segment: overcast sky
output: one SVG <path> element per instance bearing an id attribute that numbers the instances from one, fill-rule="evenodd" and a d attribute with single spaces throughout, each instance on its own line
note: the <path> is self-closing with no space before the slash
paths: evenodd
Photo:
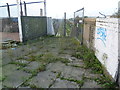
<path id="1" fill-rule="evenodd" d="M 63 18 L 64 14 L 65 11 L 67 13 L 67 17 L 73 17 L 73 15 L 74 11 L 75 11 L 83 7 L 85 8 L 85 15 L 88 16 L 100 16 L 99 12 L 100 12 L 106 15 L 110 15 L 117 11 L 118 5 L 118 1 L 120 1 L 120 0 L 46 0 L 47 2 L 47 16 L 49 16 L 55 18 Z M 38 15 L 36 16 L 40 15 L 40 8 L 43 8 L 43 4 L 35 4 L 31 5 L 27 5 L 27 11 L 28 15 L 35 15 L 33 16 Z M 7 3 L 12 4 L 16 3 L 16 0 L 0 0 L 0 6 L 3 5 L 5 5 Z M 7 14 L 6 8 L 0 8 L 0 17 L 4 17 L 8 15 Z M 18 8 L 14 7 L 11 7 L 11 14 L 12 16 L 16 16 L 17 14 L 16 9 Z M 21 0 L 24 1 L 28 2 L 39 1 L 43 1 L 41 0 Z"/>

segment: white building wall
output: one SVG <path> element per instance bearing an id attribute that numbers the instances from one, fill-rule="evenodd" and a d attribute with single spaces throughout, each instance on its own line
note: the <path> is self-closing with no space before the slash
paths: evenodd
<path id="1" fill-rule="evenodd" d="M 118 29 L 119 31 L 118 26 L 118 19 L 116 18 L 97 18 L 96 21 L 95 39 L 95 46 L 96 52 L 95 52 L 97 57 L 101 63 L 105 66 L 110 75 L 115 79 L 116 79 L 116 73 L 118 69 L 118 31 L 119 33 Z"/>

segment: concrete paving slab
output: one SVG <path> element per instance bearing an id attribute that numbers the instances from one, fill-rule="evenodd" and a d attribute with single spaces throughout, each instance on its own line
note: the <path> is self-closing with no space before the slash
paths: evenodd
<path id="1" fill-rule="evenodd" d="M 32 62 L 25 67 L 24 69 L 25 69 L 33 71 L 37 69 L 41 66 L 41 63 L 39 62 L 33 61 L 35 62 Z"/>
<path id="2" fill-rule="evenodd" d="M 66 78 L 71 78 L 77 80 L 82 80 L 82 77 L 85 72 L 85 69 L 77 68 L 69 66 L 65 66 L 67 67 L 64 67 L 64 69 L 61 75 L 65 77 Z"/>
<path id="3" fill-rule="evenodd" d="M 66 65 L 60 62 L 55 62 L 57 63 L 51 63 L 47 65 L 46 69 L 49 71 L 62 72 L 64 68 L 65 65 L 66 67 Z"/>
<path id="4" fill-rule="evenodd" d="M 84 76 L 88 78 L 94 78 L 92 79 L 97 78 L 98 78 L 102 75 L 100 74 L 95 74 L 90 72 L 93 70 L 89 69 L 86 69 Z"/>
<path id="5" fill-rule="evenodd" d="M 34 85 L 38 88 L 48 88 L 53 82 L 56 78 L 56 75 L 58 75 L 49 71 L 45 71 L 43 72 L 38 73 L 38 75 L 34 77 L 29 81 L 27 83 L 31 85 Z"/>
<path id="6" fill-rule="evenodd" d="M 4 65 L 8 64 L 12 61 L 12 57 L 10 57 L 10 56 L 6 54 L 6 55 L 5 57 L 2 53 L 2 65 Z"/>
<path id="7" fill-rule="evenodd" d="M 56 79 L 55 83 L 50 87 L 53 88 L 79 88 L 79 84 L 78 86 L 76 83 L 65 80 Z"/>
<path id="8" fill-rule="evenodd" d="M 17 68 L 18 66 L 12 64 L 8 64 L 8 65 L 2 67 L 2 75 L 6 76 L 10 75 L 15 71 L 17 71 Z"/>
<path id="9" fill-rule="evenodd" d="M 81 88 L 103 88 L 101 86 L 97 84 L 98 83 L 92 80 L 87 80 Z"/>
<path id="10" fill-rule="evenodd" d="M 14 88 L 18 87 L 20 85 L 32 75 L 27 73 L 26 73 L 22 71 L 15 71 L 13 72 L 8 76 L 7 77 L 2 84 L 5 86 L 9 87 Z"/>
<path id="11" fill-rule="evenodd" d="M 84 65 L 83 61 L 79 61 L 76 60 L 72 61 L 69 63 L 67 64 L 69 65 L 81 67 L 85 66 Z"/>

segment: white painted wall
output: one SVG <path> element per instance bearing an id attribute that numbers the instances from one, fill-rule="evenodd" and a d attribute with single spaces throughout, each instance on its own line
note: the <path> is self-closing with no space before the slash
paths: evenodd
<path id="1" fill-rule="evenodd" d="M 47 17 L 47 35 L 55 35 L 55 34 L 53 26 L 52 18 L 51 17 Z"/>
<path id="2" fill-rule="evenodd" d="M 95 39 L 95 46 L 96 52 L 95 52 L 97 57 L 101 63 L 105 66 L 110 75 L 115 79 L 116 79 L 116 73 L 118 69 L 118 47 L 120 44 L 118 46 L 118 31 L 119 33 L 118 24 L 118 19 L 116 18 L 97 18 L 96 21 Z"/>
<path id="3" fill-rule="evenodd" d="M 119 58 L 118 56 L 119 60 L 119 66 L 120 64 L 120 19 L 117 21 L 119 22 L 118 29 L 119 30 L 118 37 L 118 49 L 119 47 L 118 52 L 118 54 Z M 120 66 L 117 68 L 119 68 L 118 71 L 119 69 L 118 76 L 119 74 L 118 83 L 119 87 L 120 85 Z M 120 5 L 120 2 L 119 3 Z"/>

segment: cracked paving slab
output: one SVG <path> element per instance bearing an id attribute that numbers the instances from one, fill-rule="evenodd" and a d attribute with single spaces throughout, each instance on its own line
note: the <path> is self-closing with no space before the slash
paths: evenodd
<path id="1" fill-rule="evenodd" d="M 84 82 L 84 85 L 80 88 L 103 88 L 101 86 L 97 84 L 98 83 L 93 80 L 88 80 Z"/>
<path id="2" fill-rule="evenodd" d="M 82 77 L 85 72 L 85 69 L 78 68 L 69 66 L 65 66 L 63 72 L 62 70 L 61 75 L 65 77 L 66 78 L 71 78 L 77 80 L 82 80 Z"/>
<path id="3" fill-rule="evenodd" d="M 7 76 L 7 75 L 11 75 L 14 71 L 17 71 L 17 68 L 18 66 L 11 64 L 9 64 L 3 67 L 2 68 L 2 75 Z"/>
<path id="4" fill-rule="evenodd" d="M 62 57 L 65 58 L 69 60 L 70 60 L 70 64 L 69 62 L 68 65 L 76 66 L 80 67 L 84 67 L 84 63 L 83 60 L 75 58 L 76 57 L 71 57 L 71 55 L 66 55 Z"/>
<path id="5" fill-rule="evenodd" d="M 39 62 L 34 61 L 32 62 L 25 67 L 24 69 L 33 71 L 37 69 L 41 66 L 41 63 Z"/>
<path id="6" fill-rule="evenodd" d="M 93 78 L 93 79 L 98 78 L 102 75 L 100 74 L 90 73 L 93 71 L 90 69 L 86 69 L 84 76 L 88 78 Z"/>
<path id="7" fill-rule="evenodd" d="M 76 83 L 65 80 L 56 79 L 55 83 L 49 88 L 79 88 L 79 84 L 78 86 Z"/>
<path id="8" fill-rule="evenodd" d="M 38 88 L 49 88 L 50 85 L 55 81 L 56 77 L 57 74 L 53 73 L 49 71 L 43 71 L 45 72 L 41 72 L 37 74 L 38 75 L 34 77 L 26 83 L 29 83 L 27 84 L 34 85 Z"/>
<path id="9" fill-rule="evenodd" d="M 48 64 L 46 68 L 48 71 L 61 72 L 62 72 L 64 68 L 66 65 L 60 62 L 55 62 L 57 63 L 52 63 Z"/>
<path id="10" fill-rule="evenodd" d="M 15 88 L 19 86 L 20 85 L 32 75 L 30 74 L 29 74 L 19 70 L 20 71 L 15 71 L 13 72 L 8 76 L 6 78 L 3 82 L 3 84 L 2 82 L 3 86 L 10 87 L 11 88 Z"/>
<path id="11" fill-rule="evenodd" d="M 72 78 L 76 80 L 82 80 L 82 77 L 85 72 L 85 69 L 78 68 L 70 66 L 66 66 L 66 65 L 60 62 L 56 62 L 58 63 L 52 63 L 48 64 L 47 69 L 48 71 L 57 72 L 61 72 L 61 76 L 64 76 L 66 78 Z"/>

